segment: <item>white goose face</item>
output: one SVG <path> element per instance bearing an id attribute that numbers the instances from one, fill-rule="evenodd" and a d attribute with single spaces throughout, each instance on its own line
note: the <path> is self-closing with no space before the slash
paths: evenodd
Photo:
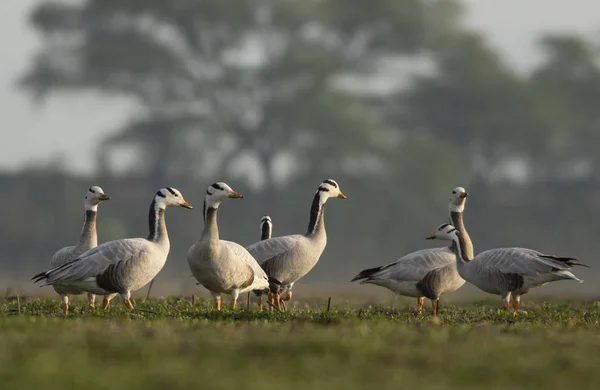
<path id="1" fill-rule="evenodd" d="M 457 187 L 453 190 L 449 200 L 449 210 L 456 212 L 463 212 L 466 200 L 468 193 L 463 187 Z"/>
<path id="2" fill-rule="evenodd" d="M 331 179 L 327 179 L 322 182 L 318 188 L 317 192 L 321 194 L 321 198 L 325 200 L 328 198 L 339 198 L 344 199 L 348 198 L 344 195 L 339 186 L 335 181 Z"/>
<path id="3" fill-rule="evenodd" d="M 183 196 L 180 191 L 174 188 L 170 187 L 164 187 L 157 192 L 155 196 L 155 201 L 159 208 L 164 209 L 168 207 L 178 206 L 190 209 L 194 208 L 183 198 Z"/>
<path id="4" fill-rule="evenodd" d="M 85 205 L 86 209 L 91 210 L 95 210 L 97 205 L 103 201 L 111 199 L 105 194 L 101 187 L 97 186 L 91 186 L 88 190 L 86 194 L 85 201 Z"/>
<path id="5" fill-rule="evenodd" d="M 233 190 L 230 186 L 223 182 L 214 183 L 208 187 L 205 198 L 206 204 L 212 207 L 217 207 L 222 202 L 229 199 L 239 199 L 243 198 L 243 195 Z"/>
<path id="6" fill-rule="evenodd" d="M 435 239 L 451 241 L 458 239 L 458 232 L 456 228 L 450 224 L 446 223 L 439 226 L 438 227 L 435 232 L 426 237 L 427 240 Z"/>

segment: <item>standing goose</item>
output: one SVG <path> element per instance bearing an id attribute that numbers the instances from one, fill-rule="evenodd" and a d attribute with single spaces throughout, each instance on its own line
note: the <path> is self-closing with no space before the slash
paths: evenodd
<path id="1" fill-rule="evenodd" d="M 238 297 L 240 293 L 256 290 L 266 290 L 269 286 L 268 277 L 252 256 L 245 248 L 238 244 L 230 241 L 220 240 L 217 222 L 217 213 L 220 203 L 226 200 L 244 198 L 241 194 L 234 191 L 225 183 L 219 182 L 208 187 L 204 203 L 204 227 L 200 239 L 189 249 L 187 258 L 189 266 L 198 283 L 208 289 L 215 300 L 216 310 L 221 310 L 221 294 L 231 294 L 232 298 L 231 308 L 235 309 Z"/>
<path id="2" fill-rule="evenodd" d="M 520 304 L 520 296 L 526 293 L 531 289 L 558 280 L 576 280 L 580 283 L 584 282 L 569 271 L 573 265 L 589 267 L 573 258 L 548 255 L 529 249 L 515 247 L 494 249 L 483 252 L 474 257 L 468 254 L 465 241 L 457 229 L 449 224 L 442 224 L 426 239 L 436 239 L 452 241 L 452 249 L 456 254 L 458 272 L 462 278 L 485 292 L 502 296 L 505 311 L 510 311 L 510 302 L 511 294 L 514 294 L 514 310 L 518 313 Z"/>
<path id="3" fill-rule="evenodd" d="M 130 238 L 111 241 L 102 244 L 84 253 L 75 259 L 48 271 L 35 275 L 32 279 L 36 282 L 46 280 L 44 285 L 66 284 L 92 293 L 105 295 L 117 293 L 121 296 L 125 305 L 130 309 L 134 309 L 130 299 L 131 291 L 139 289 L 148 283 L 160 272 L 166 261 L 170 247 L 165 221 L 165 208 L 172 206 L 178 206 L 190 209 L 193 207 L 184 200 L 179 190 L 167 187 L 159 190 L 154 197 L 149 210 L 149 228 L 150 232 L 148 238 Z"/>
<path id="4" fill-rule="evenodd" d="M 85 213 L 84 222 L 77 245 L 62 248 L 53 255 L 50 261 L 50 268 L 55 268 L 64 264 L 76 258 L 84 252 L 97 246 L 97 240 L 96 221 L 98 205 L 103 201 L 110 199 L 99 186 L 92 186 L 87 191 L 84 203 Z M 67 315 L 69 307 L 69 295 L 78 295 L 86 292 L 66 283 L 64 284 L 54 284 L 54 289 L 60 296 L 62 301 L 64 314 Z M 95 301 L 95 295 L 87 292 L 89 306 L 94 309 Z M 105 296 L 104 301 L 107 302 L 113 297 Z"/>
<path id="5" fill-rule="evenodd" d="M 417 313 L 421 315 L 425 296 L 432 301 L 432 310 L 435 317 L 438 312 L 438 300 L 443 293 L 451 293 L 460 288 L 465 282 L 457 272 L 456 261 L 456 255 L 452 252 L 451 247 L 425 249 L 411 253 L 390 264 L 361 271 L 352 281 L 361 280 L 361 284 L 373 284 L 385 287 L 397 294 L 417 298 Z M 464 226 L 463 215 L 465 205 L 468 194 L 463 187 L 455 187 L 449 200 L 449 207 L 450 219 L 455 226 L 460 226 L 460 231 L 464 241 L 467 255 L 473 256 L 473 246 L 470 238 Z"/>
<path id="6" fill-rule="evenodd" d="M 255 243 L 246 248 L 257 259 L 270 278 L 280 281 L 281 285 L 271 282 L 269 299 L 277 309 L 281 309 L 281 286 L 289 286 L 287 299 L 291 299 L 291 289 L 294 283 L 308 273 L 316 264 L 325 248 L 327 240 L 325 231 L 324 216 L 325 202 L 330 198 L 346 198 L 335 181 L 328 179 L 320 184 L 314 196 L 310 212 L 310 218 L 307 232 L 302 235 L 298 234 L 272 238 Z"/>

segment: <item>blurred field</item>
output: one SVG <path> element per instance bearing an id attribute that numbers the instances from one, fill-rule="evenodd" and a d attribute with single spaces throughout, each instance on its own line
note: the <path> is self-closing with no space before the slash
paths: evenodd
<path id="1" fill-rule="evenodd" d="M 411 306 L 353 308 L 334 305 L 328 313 L 323 306 L 276 313 L 239 310 L 216 313 L 206 300 L 195 306 L 184 300 L 138 300 L 135 312 L 128 312 L 117 303 L 107 312 L 88 310 L 81 301 L 76 301 L 68 318 L 62 317 L 58 300 L 36 300 L 22 304 L 20 315 L 15 301 L 0 304 L 0 381 L 3 389 L 146 389 L 232 388 L 255 389 L 362 389 L 366 388 L 473 389 L 509 389 L 596 388 L 600 380 L 600 307 L 597 303 L 577 301 L 525 303 L 526 312 L 516 315 L 500 312 L 495 301 L 444 306 L 439 325 L 428 316 L 416 317 Z"/>

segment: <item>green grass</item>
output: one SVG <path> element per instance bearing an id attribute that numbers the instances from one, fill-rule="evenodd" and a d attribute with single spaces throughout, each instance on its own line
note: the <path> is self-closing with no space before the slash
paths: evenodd
<path id="1" fill-rule="evenodd" d="M 430 316 L 415 317 L 413 307 L 393 308 L 333 308 L 328 313 L 324 308 L 283 312 L 212 311 L 207 302 L 193 308 L 188 302 L 169 300 L 138 301 L 135 312 L 129 312 L 116 303 L 108 312 L 89 310 L 77 301 L 69 317 L 62 317 L 58 300 L 39 300 L 23 305 L 18 315 L 16 302 L 0 304 L 0 381 L 2 389 L 158 389 L 311 389 L 444 389 L 557 389 L 561 388 L 596 389 L 600 381 L 600 305 L 591 302 L 527 303 L 526 314 L 506 314 L 493 304 L 479 303 L 443 307 L 439 323 L 432 321 Z"/>

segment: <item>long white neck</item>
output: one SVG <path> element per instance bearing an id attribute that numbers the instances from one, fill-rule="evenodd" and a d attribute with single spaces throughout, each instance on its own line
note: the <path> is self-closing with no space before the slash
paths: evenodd
<path id="1" fill-rule="evenodd" d="M 88 210 L 91 211 L 97 212 L 98 206 L 98 204 L 93 204 L 89 203 L 86 201 L 84 205 L 85 206 L 85 210 L 88 211 Z"/>
<path id="2" fill-rule="evenodd" d="M 459 205 L 457 205 L 452 202 L 450 202 L 449 205 L 449 212 L 463 213 L 465 205 L 464 207 L 464 204 L 466 202 L 463 202 Z"/>

